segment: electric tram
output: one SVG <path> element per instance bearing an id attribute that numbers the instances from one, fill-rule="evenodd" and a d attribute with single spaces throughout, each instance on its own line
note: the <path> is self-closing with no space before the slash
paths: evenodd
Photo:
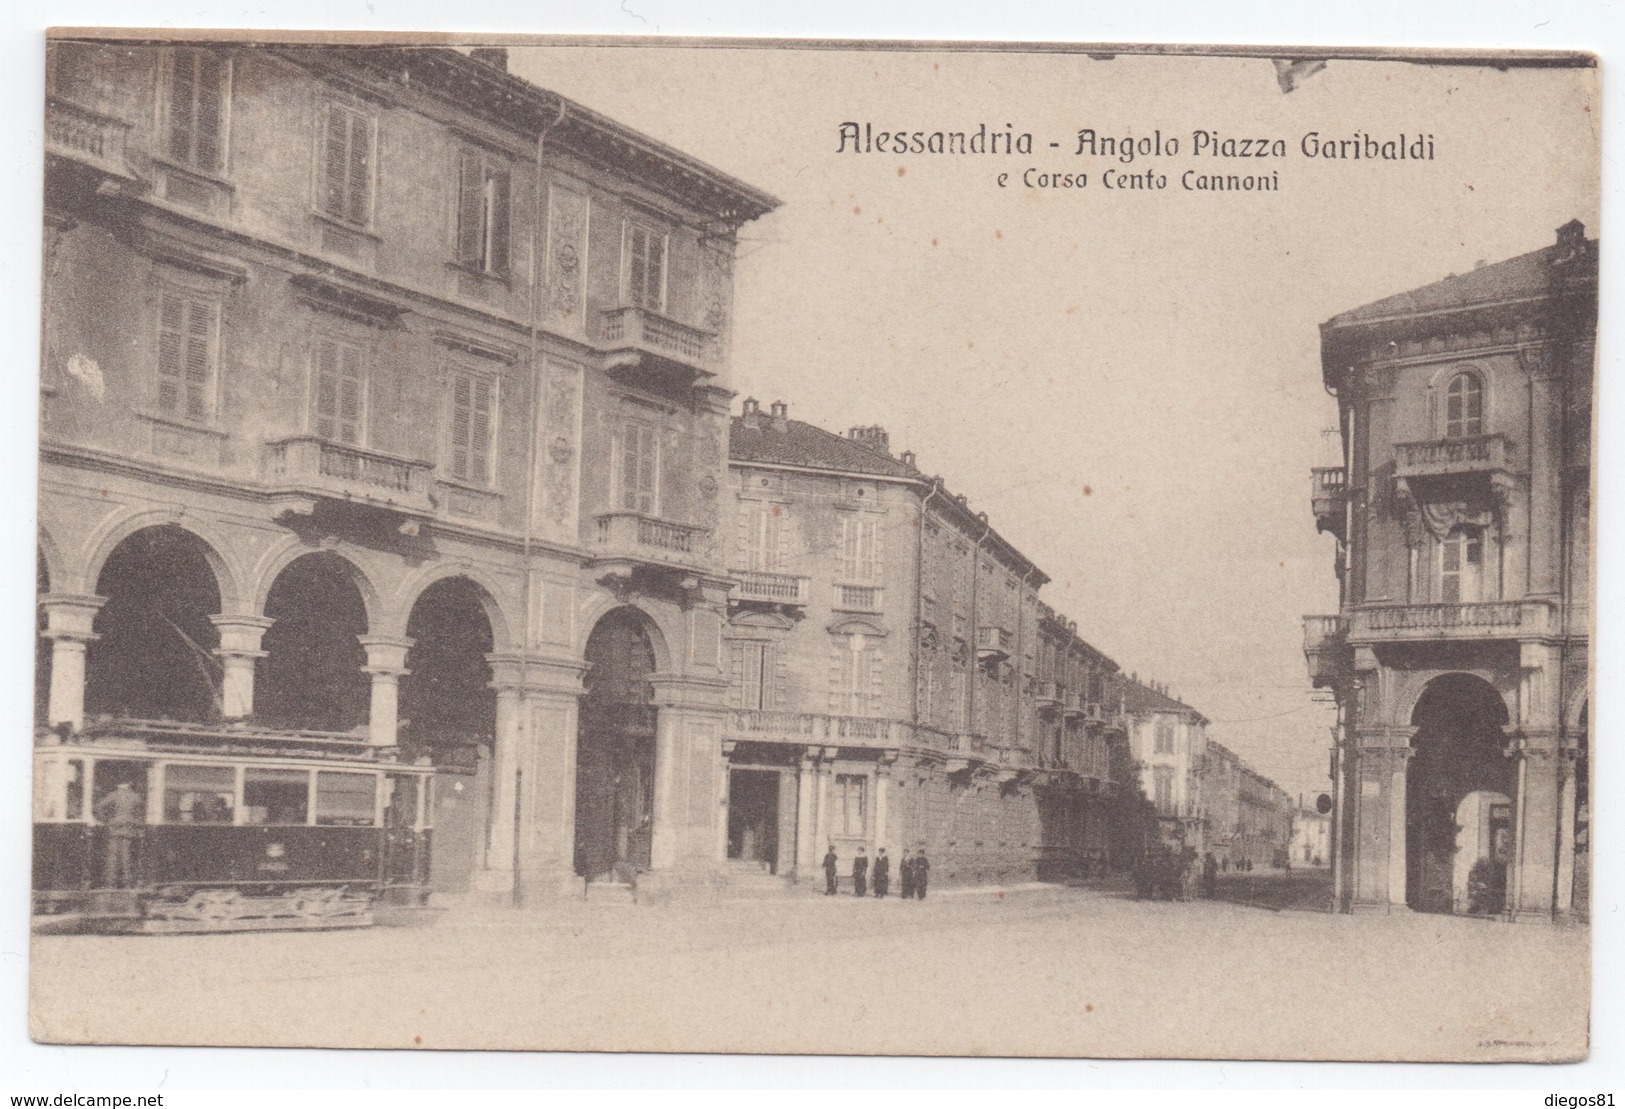
<path id="1" fill-rule="evenodd" d="M 35 922 L 43 928 L 141 932 L 173 932 L 364 927 L 392 912 L 427 911 L 434 767 L 400 761 L 394 749 L 375 748 L 353 735 L 127 720 L 94 724 L 69 736 L 45 731 L 36 741 L 34 775 L 33 881 Z"/>

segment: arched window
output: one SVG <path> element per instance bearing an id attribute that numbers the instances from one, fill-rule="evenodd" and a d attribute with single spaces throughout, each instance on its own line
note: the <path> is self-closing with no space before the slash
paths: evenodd
<path id="1" fill-rule="evenodd" d="M 1475 527 L 1455 527 L 1440 544 L 1440 589 L 1439 600 L 1444 603 L 1468 603 L 1480 600 L 1483 576 L 1484 547 L 1482 530 Z"/>
<path id="2" fill-rule="evenodd" d="M 1483 385 L 1477 374 L 1465 371 L 1456 374 L 1450 381 L 1447 388 L 1445 438 L 1461 438 L 1481 435 L 1483 431 Z"/>

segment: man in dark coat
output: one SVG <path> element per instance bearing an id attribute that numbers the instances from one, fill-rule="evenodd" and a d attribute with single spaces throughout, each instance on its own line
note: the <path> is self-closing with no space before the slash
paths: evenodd
<path id="1" fill-rule="evenodd" d="M 890 861 L 886 853 L 886 849 L 882 846 L 878 850 L 873 866 L 873 876 L 874 894 L 876 898 L 886 898 L 889 889 L 890 867 Z"/>
<path id="2" fill-rule="evenodd" d="M 916 898 L 920 900 L 925 900 L 928 885 L 929 869 L 929 863 L 923 846 L 917 853 L 914 860 L 913 886 Z"/>
<path id="3" fill-rule="evenodd" d="M 131 885 L 133 848 L 145 822 L 145 799 L 127 782 L 119 782 L 115 790 L 102 798 L 94 807 L 94 814 L 98 822 L 106 826 L 108 835 L 103 870 L 105 887 L 115 889 L 126 888 Z"/>
<path id="4" fill-rule="evenodd" d="M 912 899 L 914 894 L 914 863 L 910 848 L 905 850 L 899 865 L 900 895 L 904 900 Z"/>
<path id="5" fill-rule="evenodd" d="M 867 895 L 867 881 L 869 861 L 864 848 L 860 845 L 852 865 L 852 879 L 854 896 L 863 897 Z"/>
<path id="6" fill-rule="evenodd" d="M 834 895 L 837 891 L 838 858 L 832 843 L 823 860 L 823 867 L 826 879 L 826 895 Z"/>

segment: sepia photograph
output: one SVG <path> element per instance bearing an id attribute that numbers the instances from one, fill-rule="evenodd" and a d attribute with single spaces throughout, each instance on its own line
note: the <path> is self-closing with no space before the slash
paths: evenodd
<path id="1" fill-rule="evenodd" d="M 58 28 L 46 36 L 29 974 L 30 1034 L 43 1044 L 896 1056 L 1569 1063 L 1590 1052 L 1595 373 L 1602 182 L 1598 58 L 1570 51 L 638 38 Z"/>

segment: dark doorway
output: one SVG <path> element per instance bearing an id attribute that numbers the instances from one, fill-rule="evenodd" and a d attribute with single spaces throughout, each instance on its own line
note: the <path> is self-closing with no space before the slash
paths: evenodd
<path id="1" fill-rule="evenodd" d="M 480 746 L 492 744 L 495 727 L 495 693 L 490 687 L 493 673 L 485 655 L 493 650 L 493 633 L 478 586 L 466 578 L 454 577 L 434 583 L 420 595 L 410 614 L 405 633 L 414 641 L 406 660 L 408 673 L 400 682 L 400 737 L 405 753 L 413 757 L 430 756 L 436 764 L 472 769 Z"/>
<path id="2" fill-rule="evenodd" d="M 1450 674 L 1431 681 L 1413 711 L 1412 722 L 1417 728 L 1407 772 L 1406 801 L 1406 904 L 1418 911 L 1445 913 L 1468 911 L 1468 880 L 1497 883 L 1505 890 L 1505 862 L 1501 850 L 1479 849 L 1477 829 L 1465 827 L 1458 819 L 1468 794 L 1481 793 L 1515 796 L 1514 766 L 1503 750 L 1508 713 L 1499 694 L 1486 682 L 1470 675 Z"/>
<path id="3" fill-rule="evenodd" d="M 649 868 L 651 856 L 657 715 L 650 680 L 657 666 L 646 617 L 633 608 L 623 608 L 606 615 L 591 632 L 584 656 L 589 665 L 578 733 L 575 858 L 575 871 L 590 881 L 630 881 L 635 873 Z"/>
<path id="4" fill-rule="evenodd" d="M 266 600 L 265 615 L 275 621 L 262 640 L 267 656 L 259 661 L 256 688 L 256 716 L 273 727 L 345 733 L 368 722 L 370 715 L 370 679 L 364 671 L 367 656 L 357 637 L 368 633 L 366 609 L 349 563 L 330 551 L 301 556 L 281 572 Z"/>
<path id="5" fill-rule="evenodd" d="M 776 874 L 778 860 L 780 777 L 775 771 L 730 770 L 728 821 L 728 859 L 759 864 L 766 871 Z"/>
<path id="6" fill-rule="evenodd" d="M 88 650 L 85 695 L 87 715 L 208 723 L 219 719 L 219 660 L 212 655 L 219 636 L 209 617 L 220 612 L 220 592 L 201 539 L 178 527 L 167 525 L 139 530 L 122 541 L 111 554 L 98 577 L 97 592 L 108 599 L 93 621 L 97 637 Z"/>
<path id="7" fill-rule="evenodd" d="M 48 621 L 44 606 L 40 605 L 36 615 L 35 703 L 35 724 L 42 727 L 48 723 L 49 697 L 51 680 L 53 642 L 45 634 Z M 50 593 L 50 580 L 48 568 L 43 551 L 37 553 L 36 587 L 37 595 L 43 597 Z"/>

